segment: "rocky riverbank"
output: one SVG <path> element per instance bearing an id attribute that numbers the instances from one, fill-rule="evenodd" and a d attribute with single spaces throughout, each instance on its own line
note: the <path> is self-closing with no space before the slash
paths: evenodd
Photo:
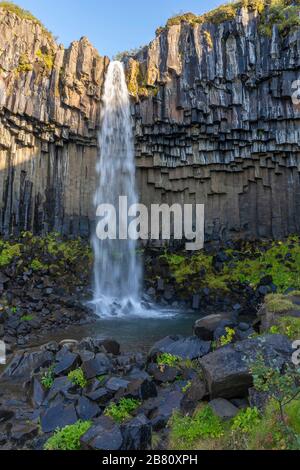
<path id="1" fill-rule="evenodd" d="M 290 388 L 299 392 L 299 374 L 292 367 L 291 359 L 293 351 L 290 339 L 283 334 L 270 334 L 256 335 L 239 325 L 245 339 L 240 340 L 240 333 L 222 319 L 209 317 L 196 323 L 195 331 L 196 335 L 186 338 L 179 336 L 165 338 L 154 345 L 146 356 L 138 352 L 122 353 L 117 342 L 109 339 L 85 338 L 79 342 L 49 343 L 36 350 L 18 352 L 1 376 L 0 409 L 0 449 L 38 449 L 135 450 L 159 448 L 201 448 L 210 437 L 209 448 L 219 440 L 218 446 L 234 446 L 242 449 L 246 444 L 242 440 L 234 444 L 234 430 L 247 425 L 252 432 L 253 421 L 256 426 L 264 420 L 268 433 L 272 433 L 266 412 L 274 393 L 273 389 L 261 388 L 253 371 L 255 367 L 286 374 Z M 287 411 L 285 423 L 289 432 L 283 429 L 279 419 L 276 425 L 281 430 L 280 445 L 288 448 L 296 446 L 299 421 L 295 421 L 295 411 Z M 299 322 L 300 310 L 300 296 L 295 294 L 294 305 Z M 193 420 L 196 420 L 198 434 L 193 435 Z M 269 443 L 270 447 L 279 445 L 275 439 Z M 246 440 L 247 431 L 241 429 Z M 226 431 L 227 445 L 223 440 Z M 275 408 L 276 418 L 279 411 Z M 294 400 L 298 407 L 299 401 Z"/>

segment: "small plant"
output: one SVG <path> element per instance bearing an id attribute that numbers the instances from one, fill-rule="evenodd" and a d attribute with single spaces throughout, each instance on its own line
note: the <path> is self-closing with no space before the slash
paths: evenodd
<path id="1" fill-rule="evenodd" d="M 281 334 L 287 336 L 288 338 L 292 340 L 296 340 L 300 338 L 300 318 L 296 317 L 285 316 L 287 317 L 283 317 L 276 319 L 276 324 L 271 327 L 270 329 L 270 333 L 273 334 Z"/>
<path id="2" fill-rule="evenodd" d="M 119 423 L 120 423 L 129 418 L 134 411 L 140 406 L 141 402 L 137 400 L 130 398 L 122 398 L 119 402 L 118 404 L 114 403 L 112 403 L 107 407 L 105 411 L 105 415 L 110 417 L 115 421 Z"/>
<path id="3" fill-rule="evenodd" d="M 225 328 L 226 334 L 220 338 L 220 342 L 221 346 L 225 346 L 231 343 L 232 343 L 233 340 L 235 336 L 235 330 L 229 327 L 227 327 Z"/>
<path id="4" fill-rule="evenodd" d="M 48 266 L 46 266 L 37 259 L 35 259 L 31 262 L 30 267 L 33 271 L 40 271 L 46 268 Z"/>
<path id="5" fill-rule="evenodd" d="M 68 377 L 69 381 L 78 386 L 82 388 L 83 388 L 87 385 L 87 381 L 85 377 L 84 376 L 83 370 L 80 368 L 77 369 L 70 372 L 69 371 Z"/>
<path id="6" fill-rule="evenodd" d="M 233 419 L 231 427 L 232 431 L 237 431 L 245 433 L 248 433 L 260 422 L 261 418 L 260 414 L 257 408 L 256 407 L 252 408 L 249 407 L 244 410 L 240 411 L 238 415 Z"/>
<path id="7" fill-rule="evenodd" d="M 181 359 L 177 356 L 167 353 L 163 353 L 157 357 L 157 364 L 160 366 L 164 366 L 175 367 L 180 365 Z"/>
<path id="8" fill-rule="evenodd" d="M 21 321 L 26 322 L 28 322 L 34 320 L 34 316 L 32 315 L 25 315 L 21 317 Z"/>
<path id="9" fill-rule="evenodd" d="M 193 417 L 183 416 L 178 412 L 173 415 L 169 423 L 170 429 L 170 438 L 173 444 L 171 447 L 183 449 L 190 449 L 198 441 L 196 440 L 211 438 L 215 439 L 220 437 L 224 434 L 224 429 L 220 418 L 215 415 L 209 406 L 205 406 L 196 412 Z"/>
<path id="10" fill-rule="evenodd" d="M 281 313 L 286 312 L 290 310 L 293 310 L 294 306 L 291 300 L 290 300 L 285 296 L 281 294 L 270 294 L 265 297 L 266 307 L 269 312 L 276 313 Z"/>
<path id="11" fill-rule="evenodd" d="M 285 415 L 284 411 L 286 406 L 296 399 L 300 394 L 300 387 L 299 372 L 295 368 L 288 364 L 282 369 L 276 366 L 276 364 L 272 364 L 272 367 L 265 364 L 264 358 L 260 354 L 250 366 L 250 370 L 253 376 L 254 387 L 257 391 L 267 393 L 269 397 L 277 403 L 280 413 L 281 421 L 285 423 Z"/>
<path id="12" fill-rule="evenodd" d="M 54 381 L 54 365 L 50 366 L 47 371 L 43 374 L 41 378 L 41 382 L 44 388 L 48 390 L 51 389 L 52 386 Z"/>
<path id="13" fill-rule="evenodd" d="M 192 384 L 191 381 L 188 381 L 186 385 L 183 387 L 182 388 L 182 392 L 185 393 L 190 389 Z"/>
<path id="14" fill-rule="evenodd" d="M 78 421 L 76 424 L 70 425 L 56 431 L 55 432 L 52 437 L 49 438 L 44 447 L 45 450 L 52 451 L 58 450 L 59 451 L 73 451 L 80 450 L 80 438 L 89 430 L 92 425 L 91 421 Z"/>

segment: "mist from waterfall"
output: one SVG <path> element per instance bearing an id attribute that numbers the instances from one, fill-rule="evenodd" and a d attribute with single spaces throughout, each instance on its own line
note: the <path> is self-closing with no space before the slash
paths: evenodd
<path id="1" fill-rule="evenodd" d="M 122 63 L 114 61 L 109 65 L 105 81 L 101 122 L 101 129 L 99 137 L 100 154 L 97 166 L 98 182 L 94 200 L 95 208 L 102 204 L 112 204 L 116 209 L 118 221 L 119 196 L 127 196 L 128 208 L 138 201 L 135 182 L 135 169 L 132 121 L 130 110 L 130 101 Z M 136 254 L 136 241 L 128 239 L 127 240 L 113 239 L 99 240 L 95 233 L 93 238 L 94 260 L 94 303 L 97 313 L 102 316 L 107 316 L 131 313 L 139 304 L 141 277 L 141 267 Z"/>

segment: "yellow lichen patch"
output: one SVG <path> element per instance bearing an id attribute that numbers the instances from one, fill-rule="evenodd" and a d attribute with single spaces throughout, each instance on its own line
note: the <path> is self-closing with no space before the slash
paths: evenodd
<path id="1" fill-rule="evenodd" d="M 213 45 L 213 41 L 211 35 L 209 31 L 204 31 L 203 33 L 205 41 L 209 49 L 212 49 Z"/>

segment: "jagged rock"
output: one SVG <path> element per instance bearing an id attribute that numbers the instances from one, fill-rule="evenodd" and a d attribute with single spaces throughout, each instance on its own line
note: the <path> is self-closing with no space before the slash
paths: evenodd
<path id="1" fill-rule="evenodd" d="M 158 355 L 162 353 L 168 353 L 175 356 L 179 357 L 183 359 L 194 359 L 199 358 L 205 355 L 210 351 L 211 343 L 208 341 L 203 341 L 196 337 L 192 337 L 186 338 L 179 335 L 167 337 L 161 340 L 154 344 L 150 351 L 148 355 L 149 359 L 154 359 Z"/>
<path id="2" fill-rule="evenodd" d="M 230 316 L 229 314 L 213 314 L 204 317 L 196 321 L 194 328 L 194 332 L 196 336 L 205 341 L 210 341 L 214 339 L 214 332 L 222 320 L 229 320 Z"/>
<path id="3" fill-rule="evenodd" d="M 79 358 L 78 354 L 72 353 L 68 351 L 65 351 L 63 355 L 59 361 L 55 366 L 54 371 L 55 375 L 67 375 L 71 370 L 76 369 L 79 363 Z"/>
<path id="4" fill-rule="evenodd" d="M 41 425 L 43 433 L 49 433 L 54 431 L 58 428 L 62 428 L 69 425 L 76 423 L 78 419 L 74 405 L 64 406 L 62 403 L 49 407 L 41 417 Z"/>
<path id="5" fill-rule="evenodd" d="M 10 363 L 1 375 L 0 378 L 4 379 L 12 377 L 15 378 L 22 378 L 24 381 L 29 379 L 32 373 L 38 372 L 42 368 L 50 366 L 53 361 L 54 355 L 49 351 L 35 351 L 33 352 L 20 352 L 16 354 Z"/>
<path id="6" fill-rule="evenodd" d="M 99 376 L 108 373 L 111 368 L 111 363 L 107 356 L 106 355 L 102 353 L 98 353 L 95 357 L 96 358 L 83 362 L 82 367 L 84 374 L 87 379 L 91 379 L 97 376 Z"/>
<path id="7" fill-rule="evenodd" d="M 80 440 L 83 450 L 110 450 L 110 451 L 122 449 L 123 437 L 119 426 L 114 423 L 111 419 L 105 416 L 101 416 L 97 421 L 94 426 L 89 429 L 86 434 L 83 435 Z"/>
<path id="8" fill-rule="evenodd" d="M 92 401 L 85 397 L 80 397 L 80 398 L 76 407 L 77 414 L 80 420 L 87 421 L 99 415 L 100 415 L 101 411 L 98 405 Z"/>
<path id="9" fill-rule="evenodd" d="M 182 400 L 181 405 L 182 410 L 186 413 L 192 412 L 196 407 L 199 402 L 208 394 L 207 386 L 203 379 L 202 381 L 198 376 L 191 381 L 190 386 L 184 396 Z"/>
<path id="10" fill-rule="evenodd" d="M 152 432 L 151 426 L 148 419 L 143 415 L 139 415 L 120 427 L 123 437 L 123 444 L 122 448 L 125 450 L 138 450 L 138 451 L 150 449 L 151 448 Z"/>
<path id="11" fill-rule="evenodd" d="M 150 364 L 148 368 L 148 371 L 151 376 L 153 376 L 154 380 L 159 384 L 164 383 L 173 382 L 180 373 L 179 369 L 175 368 L 176 367 L 164 366 L 160 366 L 156 364 Z"/>

